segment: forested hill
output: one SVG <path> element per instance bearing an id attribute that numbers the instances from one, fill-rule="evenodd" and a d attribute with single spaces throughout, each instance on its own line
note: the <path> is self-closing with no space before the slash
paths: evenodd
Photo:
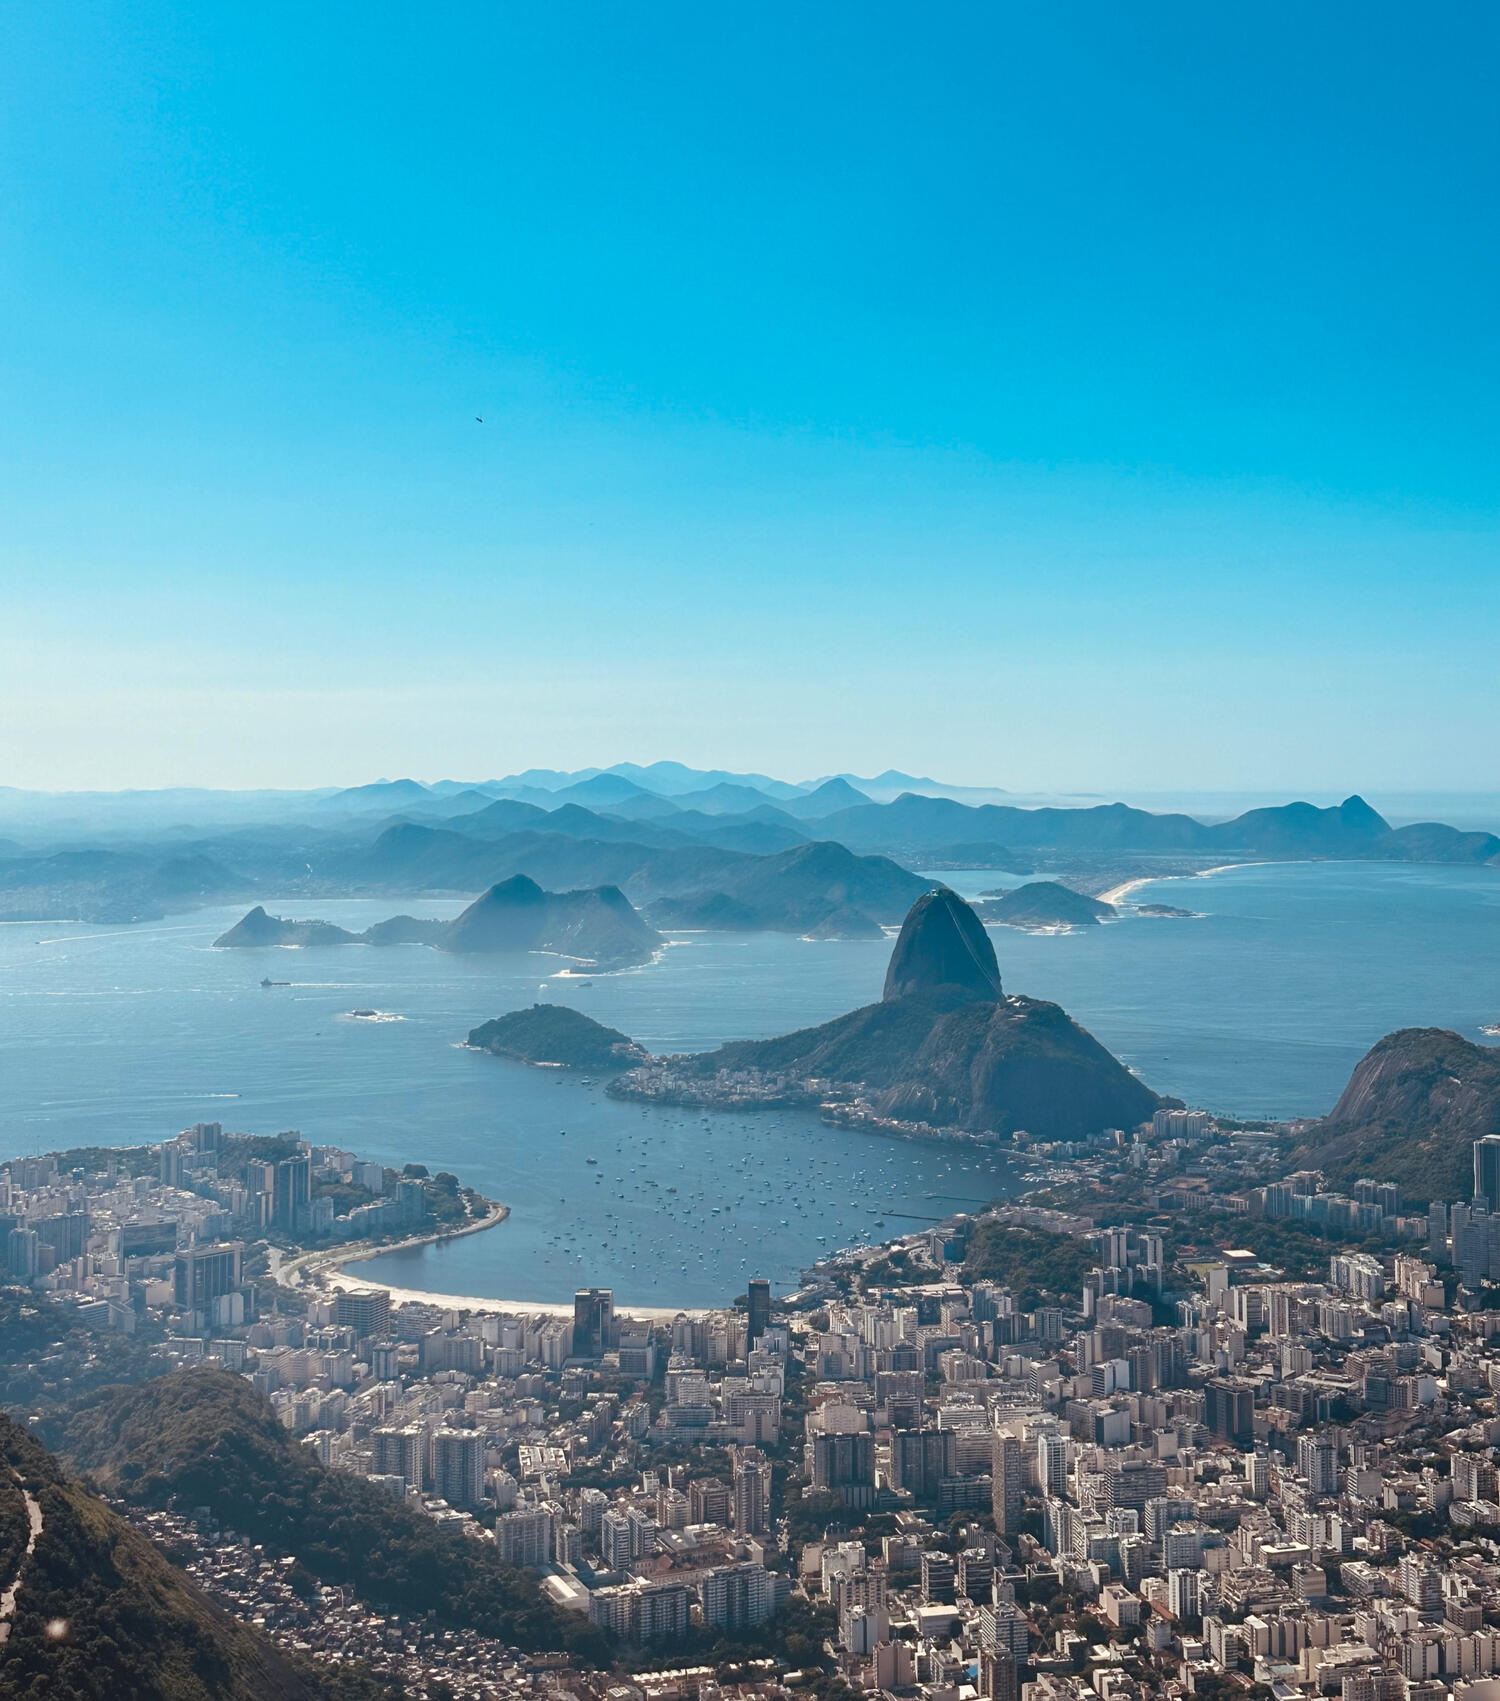
<path id="1" fill-rule="evenodd" d="M 1500 1048 L 1476 1044 L 1447 1029 L 1402 1029 L 1385 1036 L 1360 1060 L 1335 1108 L 1323 1121 L 1309 1127 L 1294 1157 L 1299 1165 L 1320 1169 L 1341 1185 L 1367 1175 L 1399 1183 L 1411 1201 L 1466 1200 L 1472 1193 L 1472 1143 L 1483 1136 L 1500 1133 Z"/>
<path id="2" fill-rule="evenodd" d="M 55 1459 L 14 1421 L 0 1413 L 0 1589 L 21 1580 L 8 1638 L 0 1647 L 0 1694 L 41 1701 L 141 1701 L 332 1701 L 339 1689 L 333 1675 L 293 1664 L 257 1630 L 234 1620 L 101 1500 L 67 1478 Z M 28 1498 L 42 1522 L 31 1554 Z"/>
<path id="3" fill-rule="evenodd" d="M 359 1597 L 375 1609 L 434 1615 L 445 1627 L 472 1629 L 529 1651 L 566 1650 L 587 1663 L 607 1657 L 606 1639 L 587 1622 L 553 1607 L 528 1574 L 501 1565 L 493 1545 L 474 1541 L 392 1501 L 376 1487 L 351 1474 L 328 1470 L 290 1437 L 267 1402 L 243 1377 L 208 1369 L 177 1372 L 134 1388 L 110 1390 L 68 1423 L 62 1450 L 69 1461 L 133 1503 L 157 1506 L 173 1501 L 209 1507 L 217 1519 L 280 1555 L 293 1556 L 323 1583 L 351 1586 Z"/>

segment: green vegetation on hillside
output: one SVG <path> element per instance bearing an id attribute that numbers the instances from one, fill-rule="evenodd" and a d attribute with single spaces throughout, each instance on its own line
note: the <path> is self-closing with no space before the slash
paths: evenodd
<path id="1" fill-rule="evenodd" d="M 99 1331 L 79 1321 L 72 1309 L 18 1287 L 0 1287 L 0 1408 L 28 1414 L 45 1411 L 81 1399 L 108 1385 L 138 1381 L 160 1367 L 160 1360 L 153 1360 L 154 1335 L 144 1327 L 134 1336 Z"/>
<path id="2" fill-rule="evenodd" d="M 112 1160 L 115 1164 L 117 1175 L 126 1176 L 155 1175 L 158 1165 L 158 1152 L 155 1146 L 144 1145 L 132 1147 L 114 1148 L 93 1146 L 70 1148 L 56 1154 L 59 1173 L 66 1175 L 78 1170 L 86 1174 L 104 1174 Z"/>
<path id="3" fill-rule="evenodd" d="M 325 1469 L 290 1438 L 267 1403 L 243 1378 L 212 1370 L 181 1371 L 134 1389 L 116 1390 L 76 1415 L 66 1429 L 64 1452 L 78 1465 L 136 1504 L 208 1506 L 218 1520 L 281 1555 L 293 1555 L 321 1582 L 350 1586 L 376 1609 L 433 1615 L 447 1627 L 473 1629 L 529 1650 L 563 1650 L 597 1662 L 608 1650 L 598 1630 L 547 1602 L 530 1576 L 502 1565 L 491 1545 L 478 1543 L 394 1502 L 360 1477 Z"/>
<path id="4" fill-rule="evenodd" d="M 29 1490 L 40 1506 L 44 1526 L 32 1556 L 25 1562 L 9 1639 L 0 1647 L 0 1694 L 40 1701 L 335 1701 L 339 1686 L 326 1687 L 317 1668 L 295 1666 L 260 1633 L 217 1608 L 144 1537 L 78 1484 L 70 1482 L 40 1445 L 10 1420 L 0 1416 L 0 1471 Z M 7 1567 L 11 1564 L 13 1508 L 6 1497 Z"/>
<path id="5" fill-rule="evenodd" d="M 1172 1227 L 1166 1234 L 1164 1250 L 1169 1261 L 1196 1261 L 1199 1255 L 1212 1257 L 1216 1251 L 1231 1247 L 1247 1249 L 1292 1280 L 1326 1280 L 1330 1253 L 1363 1250 L 1378 1254 L 1389 1251 L 1389 1245 L 1381 1235 L 1361 1236 L 1311 1222 L 1247 1217 L 1218 1212 L 1199 1212 Z"/>
<path id="6" fill-rule="evenodd" d="M 1361 1059 L 1336 1107 L 1324 1121 L 1310 1129 L 1293 1158 L 1300 1165 L 1322 1169 L 1331 1181 L 1345 1184 L 1365 1175 L 1396 1182 L 1415 1201 L 1467 1199 L 1472 1189 L 1471 1142 L 1500 1130 L 1500 1048 L 1475 1044 L 1448 1029 L 1403 1029 L 1385 1036 Z"/>
<path id="7" fill-rule="evenodd" d="M 982 1220 L 973 1231 L 963 1269 L 963 1281 L 991 1280 L 1012 1288 L 1022 1309 L 1032 1309 L 1040 1303 L 1042 1293 L 1075 1294 L 1080 1291 L 1083 1277 L 1098 1261 L 1087 1241 L 1068 1235 Z"/>
<path id="8" fill-rule="evenodd" d="M 528 1008 L 511 1011 L 470 1031 L 468 1046 L 529 1063 L 551 1063 L 578 1067 L 619 1068 L 646 1055 L 624 1033 L 606 1026 L 570 1007 L 536 1003 Z"/>

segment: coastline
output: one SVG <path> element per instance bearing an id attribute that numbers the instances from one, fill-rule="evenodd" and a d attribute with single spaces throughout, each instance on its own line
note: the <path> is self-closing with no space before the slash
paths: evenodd
<path id="1" fill-rule="evenodd" d="M 535 1301 L 452 1294 L 396 1287 L 339 1270 L 335 1285 L 351 1293 L 378 1290 L 389 1292 L 393 1305 L 408 1303 L 428 1304 L 447 1309 L 518 1316 L 573 1317 L 574 1308 L 571 1302 Z M 670 1322 L 679 1316 L 700 1317 L 707 1314 L 707 1308 L 680 1307 L 676 1308 L 635 1306 L 617 1302 L 615 1313 L 617 1318 L 657 1322 Z"/>
<path id="2" fill-rule="evenodd" d="M 509 1206 L 491 1201 L 483 1219 L 453 1229 L 443 1228 L 387 1244 L 368 1240 L 351 1242 L 342 1246 L 310 1249 L 273 1262 L 271 1273 L 276 1280 L 298 1288 L 309 1278 L 331 1278 L 342 1274 L 346 1266 L 370 1261 L 386 1254 L 454 1240 L 490 1229 L 504 1222 L 510 1214 Z M 383 1285 L 364 1281 L 365 1288 Z"/>
<path id="3" fill-rule="evenodd" d="M 1157 874 L 1133 877 L 1099 894 L 1098 901 L 1116 905 L 1137 888 L 1167 879 L 1200 879 L 1237 869 L 1271 865 L 1267 862 L 1248 862 L 1240 861 L 1202 869 L 1190 874 Z"/>
<path id="4" fill-rule="evenodd" d="M 517 1316 L 538 1315 L 572 1317 L 573 1302 L 532 1301 L 446 1293 L 395 1286 L 353 1273 L 355 1267 L 391 1253 L 448 1242 L 496 1227 L 507 1219 L 511 1210 L 504 1204 L 492 1203 L 485 1219 L 451 1230 L 411 1236 L 391 1244 L 362 1243 L 307 1253 L 278 1267 L 278 1277 L 291 1276 L 291 1285 L 300 1286 L 308 1279 L 348 1292 L 387 1291 L 393 1304 L 418 1303 L 456 1310 Z M 616 1307 L 618 1317 L 668 1323 L 680 1315 L 705 1316 L 706 1308 L 620 1306 Z"/>

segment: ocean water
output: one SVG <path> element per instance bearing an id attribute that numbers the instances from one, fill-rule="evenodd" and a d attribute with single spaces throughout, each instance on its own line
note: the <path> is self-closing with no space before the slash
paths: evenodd
<path id="1" fill-rule="evenodd" d="M 397 1165 L 411 1159 L 451 1171 L 513 1207 L 505 1225 L 452 1244 L 379 1259 L 361 1272 L 402 1286 L 541 1302 L 564 1300 L 579 1283 L 613 1285 L 622 1304 L 702 1306 L 731 1299 L 752 1273 L 786 1284 L 821 1252 L 859 1236 L 881 1238 L 1011 1190 L 1015 1175 L 1001 1155 L 830 1129 L 805 1112 L 714 1115 L 612 1102 L 596 1078 L 528 1068 L 466 1051 L 459 1042 L 475 1023 L 535 999 L 570 1003 L 659 1051 L 695 1049 L 814 1024 L 878 996 L 890 946 L 882 941 L 812 943 L 781 936 L 682 935 L 650 967 L 583 979 L 555 958 L 455 959 L 419 947 L 215 952 L 210 942 L 244 911 L 239 904 L 130 929 L 49 923 L 0 926 L 0 1157 L 82 1143 L 122 1144 L 159 1139 L 200 1118 L 259 1133 L 289 1128 Z M 1068 933 L 992 932 L 1008 988 L 1059 1001 L 1156 1089 L 1226 1113 L 1280 1117 L 1329 1109 L 1358 1057 L 1379 1035 L 1404 1024 L 1450 1026 L 1474 1040 L 1500 1019 L 1500 873 L 1487 869 L 1283 863 L 1153 884 L 1132 897 L 1194 909 L 1191 921 L 1138 918 Z M 458 901 L 319 901 L 315 912 L 356 930 L 389 913 L 455 914 Z M 987 871 L 942 875 L 967 895 L 1010 882 Z M 306 912 L 266 895 L 272 913 Z"/>

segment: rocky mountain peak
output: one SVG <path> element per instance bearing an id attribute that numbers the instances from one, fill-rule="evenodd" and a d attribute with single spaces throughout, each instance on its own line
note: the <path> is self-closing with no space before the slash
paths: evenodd
<path id="1" fill-rule="evenodd" d="M 973 909 L 948 888 L 938 887 L 918 898 L 904 920 L 890 960 L 883 995 L 885 1001 L 946 989 L 957 989 L 975 1000 L 998 1001 L 1003 995 L 997 959 L 989 937 Z"/>

